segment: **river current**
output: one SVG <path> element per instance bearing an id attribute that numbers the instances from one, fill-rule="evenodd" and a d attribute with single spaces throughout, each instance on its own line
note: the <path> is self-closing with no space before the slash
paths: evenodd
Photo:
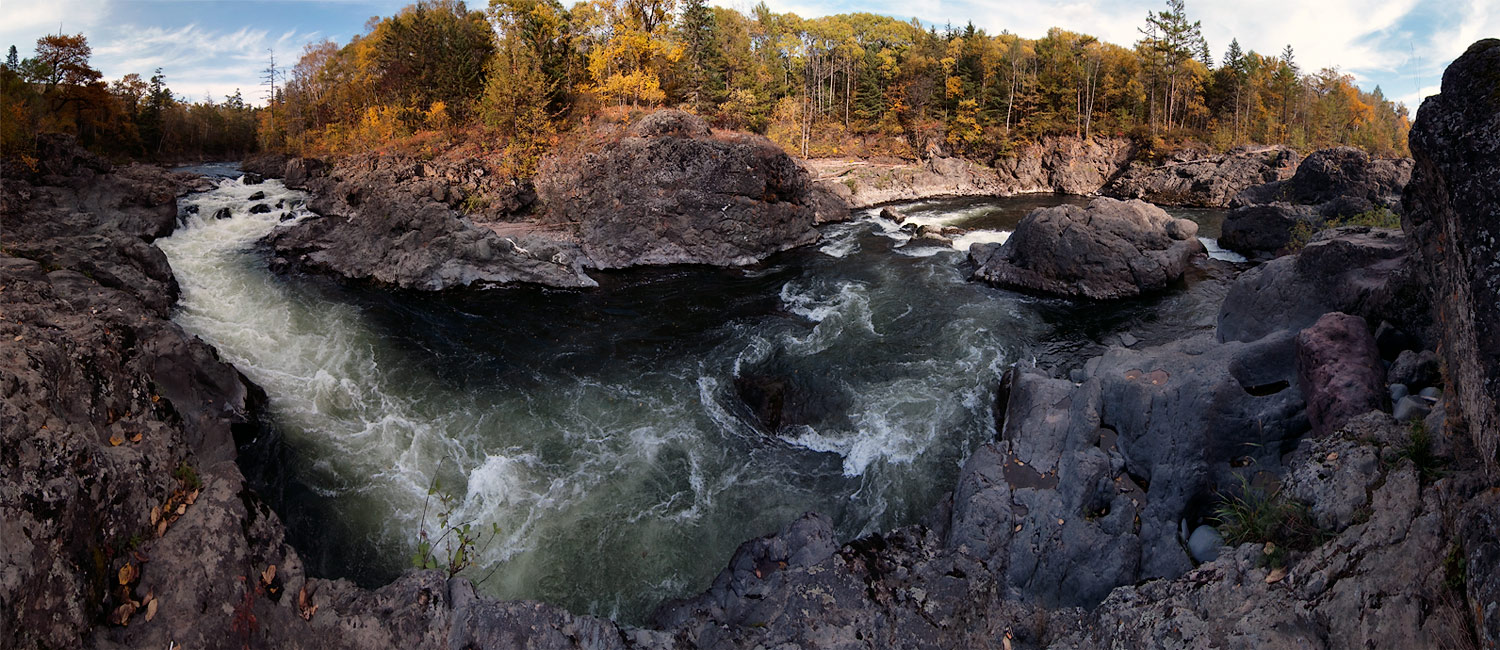
<path id="1" fill-rule="evenodd" d="M 918 521 L 949 489 L 966 455 L 995 434 L 993 399 L 1002 369 L 1021 358 L 1064 367 L 1095 351 L 1099 338 L 1150 311 L 1150 305 L 1102 309 L 1030 297 L 967 281 L 963 250 L 976 241 L 999 241 L 1031 208 L 1088 199 L 1052 195 L 928 201 L 901 206 L 913 221 L 973 228 L 951 246 L 913 240 L 897 225 L 865 210 L 852 222 L 822 227 L 823 241 L 742 270 L 689 267 L 595 274 L 602 288 L 584 291 L 516 288 L 423 293 L 355 286 L 318 277 L 272 274 L 258 241 L 285 219 L 314 218 L 299 205 L 305 196 L 272 180 L 249 186 L 230 176 L 214 190 L 182 199 L 183 227 L 160 242 L 184 291 L 175 321 L 204 339 L 268 393 L 270 414 L 260 442 L 245 449 L 247 473 L 282 516 L 313 574 L 379 585 L 408 567 L 420 527 L 436 528 L 441 504 L 431 493 L 453 495 L 451 518 L 482 531 L 475 566 L 465 572 L 493 596 L 545 600 L 576 611 L 639 623 L 663 600 L 703 590 L 742 541 L 774 531 L 808 509 L 829 514 L 844 540 Z M 736 390 L 736 378 L 784 385 L 797 421 L 772 433 L 759 424 Z M 1208 238 L 1216 235 L 1221 212 L 1189 211 Z M 270 213 L 250 214 L 256 202 L 274 206 Z"/>

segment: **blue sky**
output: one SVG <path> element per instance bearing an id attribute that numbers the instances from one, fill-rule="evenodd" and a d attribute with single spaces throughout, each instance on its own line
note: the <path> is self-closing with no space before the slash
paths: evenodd
<path id="1" fill-rule="evenodd" d="M 148 76 L 157 66 L 164 69 L 169 85 L 179 94 L 198 101 L 211 94 L 216 100 L 240 87 L 246 99 L 259 103 L 263 97 L 258 78 L 272 49 L 279 63 L 293 64 L 306 44 L 330 38 L 342 43 L 363 30 L 370 17 L 392 15 L 409 0 L 5 0 L 0 6 L 0 49 L 15 44 L 23 57 L 30 55 L 37 36 L 58 31 L 86 34 L 94 50 L 93 64 L 111 80 L 133 71 Z M 1290 43 L 1304 72 L 1334 66 L 1352 75 L 1367 89 L 1380 85 L 1388 97 L 1401 100 L 1414 110 L 1422 97 L 1437 91 L 1442 69 L 1471 43 L 1483 37 L 1500 37 L 1500 0 L 1188 0 L 1189 17 L 1199 21 L 1217 59 L 1233 37 L 1246 49 L 1275 54 Z M 807 17 L 853 11 L 867 11 L 939 25 L 971 22 L 993 33 L 1004 30 L 1038 38 L 1054 25 L 1124 45 L 1133 43 L 1148 11 L 1163 8 L 1160 0 L 766 0 L 773 9 Z M 719 4 L 748 12 L 751 0 L 718 0 Z M 484 7 L 484 0 L 471 0 L 471 6 Z"/>

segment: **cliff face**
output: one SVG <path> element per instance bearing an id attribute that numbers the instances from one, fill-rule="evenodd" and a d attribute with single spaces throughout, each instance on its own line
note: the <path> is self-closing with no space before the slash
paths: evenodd
<path id="1" fill-rule="evenodd" d="M 894 202 L 942 196 L 977 196 L 1048 192 L 1090 194 L 1098 191 L 1128 164 L 1134 153 L 1134 145 L 1129 140 L 1108 138 L 1086 141 L 1075 138 L 1049 137 L 1009 156 L 997 159 L 992 167 L 962 159 L 937 157 L 910 164 L 883 164 L 860 161 L 812 160 L 805 162 L 813 174 L 816 183 L 855 209 Z"/>
<path id="2" fill-rule="evenodd" d="M 1404 195 L 1406 227 L 1416 240 L 1434 294 L 1447 378 L 1457 404 L 1449 413 L 1460 418 L 1490 468 L 1500 467 L 1496 456 L 1500 443 L 1500 288 L 1500 40 L 1488 39 L 1475 43 L 1444 72 L 1441 93 L 1424 100 L 1409 137 L 1416 165 Z"/>

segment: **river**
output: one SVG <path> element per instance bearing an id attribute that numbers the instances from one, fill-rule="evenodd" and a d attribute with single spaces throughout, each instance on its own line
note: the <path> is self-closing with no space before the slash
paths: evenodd
<path id="1" fill-rule="evenodd" d="M 911 240 L 897 225 L 866 210 L 853 222 L 823 227 L 823 241 L 744 269 L 685 267 L 598 274 L 599 290 L 514 288 L 423 293 L 350 285 L 320 277 L 272 274 L 259 240 L 283 219 L 313 218 L 298 205 L 305 196 L 272 180 L 249 186 L 231 177 L 214 190 L 181 200 L 185 226 L 160 242 L 184 291 L 175 321 L 207 341 L 269 394 L 268 420 L 258 443 L 246 446 L 243 463 L 260 491 L 276 507 L 313 574 L 379 585 L 408 567 L 421 526 L 436 530 L 441 512 L 480 531 L 475 565 L 465 572 L 493 596 L 544 600 L 583 612 L 639 624 L 662 600 L 703 590 L 740 542 L 775 530 L 806 510 L 827 513 L 844 539 L 919 521 L 952 485 L 961 463 L 976 446 L 995 435 L 993 395 L 1004 367 L 1021 358 L 1063 368 L 1097 351 L 1100 337 L 1131 322 L 1157 317 L 1152 299 L 1104 309 L 1030 297 L 967 281 L 962 248 L 976 241 L 998 241 L 1031 208 L 1088 199 L 1054 195 L 929 201 L 901 206 L 913 221 L 975 228 L 951 246 Z M 789 425 L 767 432 L 738 395 L 736 381 L 785 387 Z M 1184 211 L 1214 237 L 1222 211 Z M 252 204 L 278 205 L 266 214 L 249 214 Z M 212 218 L 227 206 L 232 218 Z"/>

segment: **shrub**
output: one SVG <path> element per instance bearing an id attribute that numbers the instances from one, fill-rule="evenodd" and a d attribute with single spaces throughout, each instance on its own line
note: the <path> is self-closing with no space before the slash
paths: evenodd
<path id="1" fill-rule="evenodd" d="M 1282 566 L 1285 561 L 1285 549 L 1307 550 L 1322 542 L 1322 532 L 1313 521 L 1307 506 L 1288 497 L 1279 490 L 1272 492 L 1252 486 L 1241 476 L 1239 495 L 1220 493 L 1221 503 L 1216 507 L 1212 519 L 1227 544 L 1264 543 L 1274 546 L 1276 552 L 1268 553 L 1267 560 L 1273 566 Z"/>
<path id="2" fill-rule="evenodd" d="M 1378 228 L 1401 229 L 1401 217 L 1387 208 L 1381 207 L 1353 215 L 1335 217 L 1324 222 L 1320 225 L 1315 225 L 1311 222 L 1300 221 L 1293 227 L 1287 249 L 1293 252 L 1301 250 L 1319 232 L 1336 228 L 1350 226 L 1364 226 Z"/>

